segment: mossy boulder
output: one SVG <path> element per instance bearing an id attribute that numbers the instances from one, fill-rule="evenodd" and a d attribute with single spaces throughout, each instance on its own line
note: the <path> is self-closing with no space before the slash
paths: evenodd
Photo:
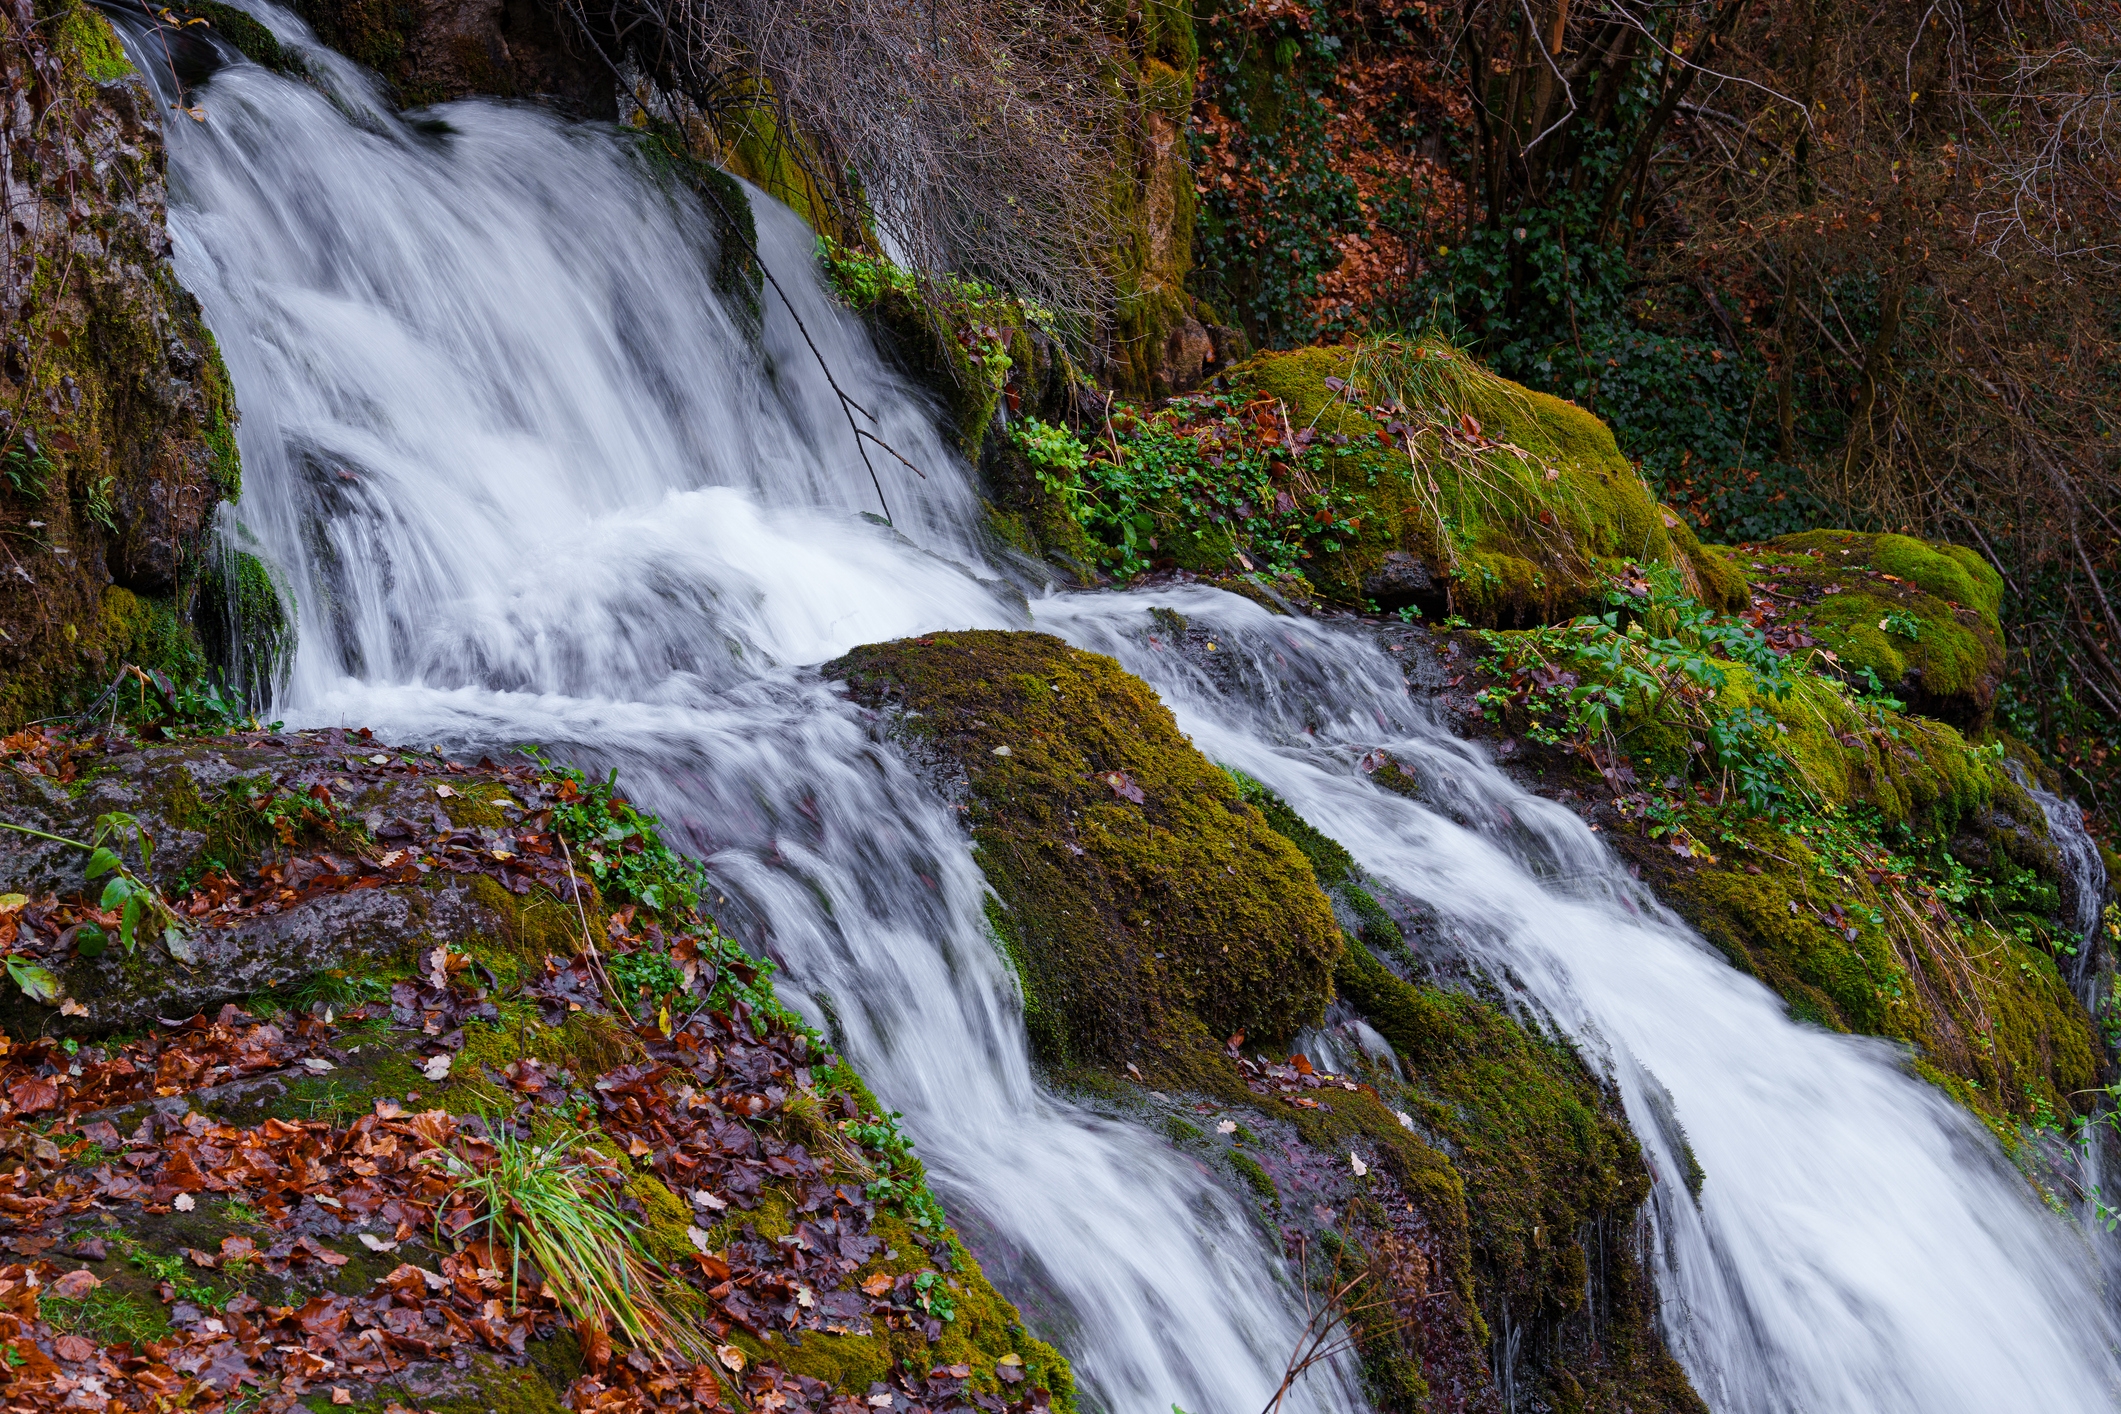
<path id="1" fill-rule="evenodd" d="M 1400 1068 L 1372 1065 L 1367 1075 L 1388 1110 L 1410 1113 L 1417 1128 L 1445 1151 L 1464 1189 L 1475 1295 L 1492 1328 L 1516 1326 L 1535 1333 L 1551 1358 L 1532 1378 L 1563 1398 L 1580 1393 L 1582 1406 L 1697 1413 L 1704 1407 L 1659 1334 L 1656 1291 L 1632 1234 L 1633 1218 L 1649 1195 L 1652 1179 L 1616 1094 L 1589 1070 L 1567 1041 L 1479 996 L 1401 977 L 1394 967 L 1415 975 L 1406 958 L 1389 962 L 1360 944 L 1347 950 L 1337 974 L 1343 998 L 1393 1046 Z M 1399 932 L 1388 918 L 1365 929 L 1388 948 Z"/>
<path id="2" fill-rule="evenodd" d="M 1744 603 L 1744 576 L 1704 551 L 1681 516 L 1660 505 L 1602 421 L 1572 404 L 1494 376 L 1461 350 L 1428 342 L 1316 347 L 1259 355 L 1224 376 L 1226 385 L 1285 407 L 1290 426 L 1362 451 L 1360 457 L 1327 457 L 1328 474 L 1360 503 L 1359 530 L 1339 552 L 1316 556 L 1305 571 L 1327 598 L 1344 604 L 1415 605 L 1433 618 L 1455 613 L 1481 625 L 1549 621 L 1579 612 L 1609 572 L 1630 564 L 1673 564 L 1704 603 L 1736 609 Z"/>
<path id="3" fill-rule="evenodd" d="M 1841 673 L 1862 682 L 1873 682 L 1920 713 L 1975 730 L 1987 725 L 2007 660 L 1999 616 L 2003 587 L 1999 574 L 1971 549 L 1904 536 L 1820 529 L 1720 553 L 1757 583 L 1759 603 L 1783 623 L 1802 629 L 1833 655 Z"/>
<path id="4" fill-rule="evenodd" d="M 892 710 L 890 730 L 917 752 L 962 775 L 968 826 L 995 897 L 990 917 L 1018 972 L 1033 1041 L 1048 1062 L 1186 1066 L 1202 1047 L 1240 1031 L 1259 1038 L 1285 1038 L 1318 1019 L 1328 998 L 1341 935 L 1307 861 L 1242 800 L 1231 778 L 1195 751 L 1154 693 L 1112 661 L 1041 634 L 981 631 L 863 647 L 826 667 L 863 704 Z"/>
<path id="5" fill-rule="evenodd" d="M 1362 1017 L 1392 1047 L 1392 1061 L 1359 1057 L 1363 1091 L 1290 1116 L 1304 1143 L 1327 1153 L 1377 1150 L 1436 1225 L 1465 1232 L 1467 1257 L 1456 1276 L 1470 1296 L 1469 1317 L 1486 1341 L 1512 1329 L 1551 1355 L 1527 1377 L 1551 1397 L 1585 1406 L 1697 1412 L 1703 1407 L 1659 1335 L 1656 1292 L 1633 1234 L 1633 1217 L 1649 1194 L 1652 1177 L 1616 1091 L 1586 1065 L 1566 1038 L 1547 1030 L 1528 1011 L 1512 1012 L 1494 983 L 1474 975 L 1443 983 L 1408 943 L 1407 930 L 1433 921 L 1419 906 L 1368 881 L 1347 853 L 1258 783 L 1239 778 L 1246 796 L 1311 862 L 1354 932 L 1336 967 L 1337 1015 Z M 1406 1407 L 1394 1400 L 1377 1351 L 1364 1350 L 1380 1408 Z M 1701 1174 L 1670 1175 L 1698 1192 Z M 1391 762 L 1376 774 L 1400 776 Z"/>

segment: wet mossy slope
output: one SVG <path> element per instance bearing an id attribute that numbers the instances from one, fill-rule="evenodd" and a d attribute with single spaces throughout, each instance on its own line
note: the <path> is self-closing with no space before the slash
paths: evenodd
<path id="1" fill-rule="evenodd" d="M 1033 1040 L 1049 1063 L 1091 1062 L 1162 1069 L 1235 1032 L 1282 1039 L 1320 1018 L 1341 936 L 1302 856 L 1240 799 L 1231 779 L 1194 751 L 1154 693 L 1112 661 L 1041 634 L 979 631 L 865 647 L 826 667 L 864 704 L 898 708 L 897 732 L 954 764 L 969 779 L 970 828 L 996 899 L 990 917 L 1019 972 Z"/>
<path id="2" fill-rule="evenodd" d="M 1361 1266 L 1394 1317 L 1370 1316 L 1359 1345 L 1370 1398 L 1388 1411 L 1496 1409 L 1496 1360 L 1561 1408 L 1696 1411 L 1701 1407 L 1656 1332 L 1653 1290 L 1634 1246 L 1634 1216 L 1652 1181 L 1616 1098 L 1564 1042 L 1510 1016 L 1495 998 L 1400 974 L 1389 955 L 1400 935 L 1384 909 L 1358 887 L 1351 860 L 1264 789 L 1203 759 L 1147 687 L 1108 660 L 1035 633 L 971 632 L 865 647 L 826 667 L 860 702 L 885 711 L 885 731 L 948 792 L 958 795 L 995 899 L 989 916 L 1021 979 L 1033 1042 L 1057 1079 L 1160 1128 L 1227 1174 L 1292 1258 L 1326 1273 Z M 1404 1077 L 1383 1066 L 1346 1079 L 1279 1062 L 1298 1028 L 1319 1023 L 1334 985 L 1400 1050 Z M 1365 922 L 1363 942 L 1346 940 L 1320 878 Z"/>
<path id="3" fill-rule="evenodd" d="M 64 1259 L 41 1276 L 65 1298 L 12 1308 L 46 1365 L 13 1372 L 13 1399 L 55 1359 L 161 1390 L 214 1362 L 186 1408 L 241 1410 L 246 1390 L 280 1409 L 413 1405 L 454 1413 L 607 1408 L 845 1410 L 884 1395 L 934 1408 L 1074 1412 L 1068 1364 L 1028 1330 L 950 1226 L 909 1146 L 851 1066 L 774 998 L 771 966 L 748 956 L 695 907 L 703 876 L 606 782 L 539 763 L 469 767 L 335 730 L 141 744 L 120 731 L 84 738 L 52 730 L 0 745 L 0 818 L 46 831 L 0 844 L 0 921 L 20 961 L 49 969 L 58 989 L 40 1002 L 9 984 L 0 1044 L 0 1148 L 37 1199 L 0 1215 L 12 1253 Z M 701 1357 L 586 1338 L 530 1261 L 514 1287 L 465 1226 L 432 1150 L 482 1167 L 502 1138 L 590 1156 L 599 1185 L 676 1310 L 712 1339 Z M 97 914 L 82 840 L 109 809 L 125 809 L 161 847 L 145 858 L 127 836 L 114 846 L 176 910 L 181 939 L 89 945 Z M 302 1330 L 230 1350 L 217 1342 L 297 1319 Z M 421 1321 L 419 1294 L 465 1311 Z M 364 1334 L 389 1312 L 393 1354 Z"/>
<path id="4" fill-rule="evenodd" d="M 1441 694 L 1460 731 L 1492 739 L 1523 785 L 1575 805 L 1670 906 L 1732 962 L 1780 994 L 1800 1021 L 1909 1043 L 1915 1067 L 1979 1114 L 2011 1148 L 2019 1128 L 2087 1107 L 2102 1082 L 2107 1050 L 2074 985 L 2099 979 L 2104 940 L 2078 936 L 2063 907 L 2067 879 L 2043 812 L 2019 781 L 2036 763 L 1986 724 L 2001 658 L 1995 574 L 1965 550 L 1901 537 L 1823 531 L 1725 552 L 1758 578 L 1744 619 L 1709 614 L 1666 574 L 1628 579 L 1606 615 L 1548 629 L 1449 636 L 1395 627 L 1385 635 L 1410 665 L 1410 687 L 1442 655 L 1427 681 L 1464 683 Z"/>

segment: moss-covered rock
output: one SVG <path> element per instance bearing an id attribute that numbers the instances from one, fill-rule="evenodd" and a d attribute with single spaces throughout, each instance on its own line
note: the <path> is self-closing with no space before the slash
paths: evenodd
<path id="1" fill-rule="evenodd" d="M 297 76 L 307 75 L 307 67 L 299 54 L 282 46 L 269 29 L 243 10 L 216 0 L 193 0 L 193 2 L 176 8 L 174 13 L 186 20 L 201 20 L 219 37 L 253 62 L 276 71 Z"/>
<path id="2" fill-rule="evenodd" d="M 887 711 L 891 736 L 960 803 L 993 892 L 989 920 L 1021 977 L 1033 1043 L 1066 1082 L 1147 1113 L 1174 1142 L 1219 1165 L 1317 1277 L 1367 1270 L 1396 1319 L 1367 1321 L 1359 1345 L 1371 1398 L 1385 1411 L 1477 1406 L 1492 1386 L 1489 1346 L 1530 1332 L 1552 1368 L 1532 1376 L 1543 1390 L 1580 1393 L 1589 1406 L 1698 1411 L 1683 1374 L 1657 1338 L 1652 1289 L 1628 1233 L 1650 1181 L 1618 1104 L 1564 1043 L 1510 1018 L 1494 1001 L 1407 982 L 1340 934 L 1319 882 L 1333 885 L 1378 947 L 1398 936 L 1389 914 L 1357 884 L 1353 859 L 1258 783 L 1202 760 L 1147 689 L 1108 661 L 1037 634 L 963 633 L 864 648 L 827 667 L 861 702 Z M 1382 1068 L 1343 1083 L 1267 1062 L 1298 1026 L 1317 1023 L 1331 977 L 1400 1050 L 1404 1075 Z M 1595 1294 L 1587 1280 L 1584 1231 L 1606 1275 Z M 1199 1115 L 1226 1113 L 1211 1135 Z"/>
<path id="3" fill-rule="evenodd" d="M 1616 1095 L 1599 1082 L 1565 1041 L 1510 1016 L 1490 1000 L 1404 980 L 1365 947 L 1350 947 L 1336 973 L 1343 997 L 1394 1046 L 1404 1077 L 1375 1066 L 1369 1077 L 1388 1104 L 1404 1105 L 1422 1131 L 1440 1139 L 1464 1188 L 1476 1297 L 1491 1327 L 1518 1327 L 1551 1355 L 1534 1380 L 1584 1407 L 1697 1412 L 1704 1407 L 1658 1333 L 1656 1293 L 1632 1234 L 1632 1220 L 1650 1191 L 1650 1176 Z M 1595 1283 L 1588 1264 L 1595 1258 L 1601 1267 Z"/>
<path id="4" fill-rule="evenodd" d="M 1317 1019 L 1328 997 L 1340 933 L 1304 859 L 1243 802 L 1229 777 L 1195 752 L 1151 691 L 1112 662 L 1037 633 L 971 632 L 865 647 L 828 666 L 862 703 L 894 709 L 893 732 L 966 778 L 971 833 L 995 896 L 990 917 L 1019 974 L 1033 1040 L 1048 1061 L 1186 1067 L 1203 1045 L 1240 1030 L 1257 1037 L 1286 1037 Z"/>
<path id="5" fill-rule="evenodd" d="M 1704 636 L 1697 673 L 1668 657 L 1664 687 L 1621 686 L 1609 651 L 1568 652 L 1570 630 L 1483 634 L 1488 685 L 1461 707 L 1472 730 L 1506 735 L 1514 770 L 1534 788 L 1592 801 L 1590 816 L 1648 884 L 1736 965 L 1780 993 L 1798 1018 L 1833 1029 L 1892 1037 L 1914 1047 L 1921 1069 L 2015 1142 L 2016 1123 L 2083 1104 L 2102 1072 L 2102 1046 L 2063 969 L 2084 945 L 2061 919 L 2060 867 L 2042 812 L 2011 775 L 2002 743 L 1975 744 L 1950 725 L 1894 710 L 1805 665 L 1831 666 L 1797 646 L 1773 673 L 1781 693 L 1768 692 L 1763 665 L 1720 660 Z M 1614 690 L 1619 700 L 1595 738 L 1568 722 L 1575 694 Z M 1620 654 L 1643 654 L 1647 635 L 1638 623 Z M 1591 641 L 1614 649 L 1620 637 L 1591 627 Z M 1640 614 L 1663 614 L 1653 593 Z"/>
<path id="6" fill-rule="evenodd" d="M 1914 711 L 1971 729 L 1987 726 L 2007 655 L 1998 616 L 2003 588 L 2000 575 L 1977 554 L 1965 547 L 1927 542 L 1903 535 L 1819 530 L 1721 552 L 1759 584 L 1760 603 L 1780 621 L 1803 630 L 1834 656 L 1841 673 L 1905 700 Z"/>
<path id="7" fill-rule="evenodd" d="M 178 674 L 198 658 L 198 645 L 183 627 L 217 503 L 240 491 L 232 395 L 213 340 L 169 263 L 163 145 L 157 105 L 129 65 L 107 21 L 80 0 L 51 0 L 27 32 L 0 18 L 8 87 L 39 96 L 7 117 L 9 146 L 23 186 L 13 220 L 25 231 L 69 233 L 66 243 L 43 244 L 0 277 L 0 406 L 0 539 L 10 563 L 0 577 L 0 731 L 81 705 L 98 695 L 125 661 Z"/>
<path id="8" fill-rule="evenodd" d="M 296 641 L 291 586 L 265 560 L 244 550 L 225 549 L 209 552 L 191 614 L 204 654 L 253 711 L 264 711 L 285 682 L 291 668 Z"/>
<path id="9" fill-rule="evenodd" d="M 433 1223 L 446 1189 L 406 1156 L 452 1126 L 595 1150 L 636 1247 L 667 1283 L 660 1296 L 712 1337 L 702 1356 L 750 1380 L 822 1380 L 819 1405 L 907 1378 L 956 1379 L 986 1408 L 1038 1404 L 1074 1414 L 1073 1376 L 1060 1354 L 1030 1333 L 951 1228 L 903 1138 L 852 1068 L 772 998 L 769 970 L 717 935 L 665 870 L 650 909 L 639 872 L 609 881 L 629 905 L 611 913 L 593 887 L 564 900 L 513 862 L 545 857 L 556 817 L 581 858 L 615 823 L 641 832 L 636 860 L 671 858 L 648 822 L 598 784 L 539 765 L 473 768 L 383 747 L 364 734 L 323 731 L 140 747 L 122 737 L 18 739 L 0 761 L 0 819 L 85 839 L 97 814 L 124 808 L 156 841 L 151 865 L 128 837 L 114 842 L 139 876 L 181 907 L 194 943 L 168 954 L 148 944 L 109 977 L 87 953 L 83 924 L 52 934 L 85 908 L 82 848 L 18 833 L 0 853 L 0 918 L 17 954 L 60 973 L 66 1012 L 18 996 L 0 1011 L 0 1151 L 21 1155 L 65 1202 L 34 1202 L 0 1216 L 15 1250 L 89 1262 L 96 1277 L 44 1306 L 51 1330 L 104 1343 L 165 1341 L 152 1358 L 179 1363 L 241 1315 L 269 1324 L 300 1308 L 328 1338 L 346 1327 L 343 1299 L 370 1300 L 387 1278 L 439 1293 L 476 1231 Z M 345 1354 L 310 1404 L 379 1410 L 407 1396 L 434 1410 L 558 1411 L 627 1379 L 548 1314 L 520 1331 L 455 1322 L 438 1347 L 407 1344 L 372 1369 Z M 594 980 L 644 948 L 661 954 L 676 1018 L 626 1017 Z M 745 1305 L 711 1275 L 724 1260 L 779 1270 L 793 1316 Z M 224 914 L 325 922 L 299 956 L 286 956 Z M 488 1287 L 484 1316 L 514 1305 L 514 1272 Z M 713 1070 L 719 1110 L 681 1077 L 696 1063 Z M 704 1149 L 759 1156 L 750 1166 L 701 1168 Z M 212 1020 L 158 1022 L 249 993 Z M 159 1167 L 176 1147 L 197 1141 L 200 1167 Z M 231 1180 L 231 1152 L 278 1154 Z M 265 1341 L 250 1379 L 278 1380 L 278 1362 Z M 678 1363 L 692 1388 L 714 1390 L 719 1375 Z M 583 961 L 586 921 L 594 918 L 601 962 Z M 301 1153 L 299 1192 L 274 1183 Z M 803 1318 L 818 1297 L 836 1302 L 834 1319 Z M 719 948 L 694 975 L 670 962 Z M 681 1159 L 669 1126 L 695 1130 Z M 331 900 L 361 904 L 350 923 Z M 936 1390 L 934 1408 L 967 1402 Z"/>
<path id="10" fill-rule="evenodd" d="M 1305 571 L 1325 597 L 1344 604 L 1415 605 L 1434 618 L 1454 613 L 1478 624 L 1548 621 L 1578 612 L 1609 573 L 1629 562 L 1675 565 L 1704 602 L 1735 609 L 1744 603 L 1744 578 L 1729 565 L 1705 553 L 1682 518 L 1660 506 L 1601 421 L 1572 404 L 1500 379 L 1461 351 L 1429 341 L 1311 348 L 1260 355 L 1225 376 L 1227 385 L 1285 407 L 1290 426 L 1360 453 L 1323 459 L 1332 487 L 1353 497 L 1358 528 L 1339 551 L 1315 556 Z"/>

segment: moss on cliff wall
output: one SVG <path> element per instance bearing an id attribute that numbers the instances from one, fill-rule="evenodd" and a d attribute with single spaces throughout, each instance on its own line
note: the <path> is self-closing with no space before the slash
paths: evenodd
<path id="1" fill-rule="evenodd" d="M 31 125 L 8 135 L 31 205 L 15 218 L 40 231 L 72 231 L 70 242 L 36 248 L 34 264 L 12 267 L 0 285 L 0 309 L 11 332 L 0 354 L 0 665 L 0 730 L 83 703 L 127 660 L 177 673 L 197 664 L 198 647 L 184 627 L 216 504 L 240 491 L 232 395 L 216 347 L 168 262 L 162 137 L 154 102 L 129 68 L 106 20 L 78 0 L 55 0 L 43 7 L 41 28 L 19 35 L 1 18 L 10 84 L 32 98 L 6 121 Z M 32 61 L 58 80 L 28 82 Z"/>

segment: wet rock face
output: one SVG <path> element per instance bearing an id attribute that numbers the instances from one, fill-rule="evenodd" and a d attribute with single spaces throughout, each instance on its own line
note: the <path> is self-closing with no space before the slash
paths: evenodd
<path id="1" fill-rule="evenodd" d="M 26 4 L 0 16 L 0 71 L 16 100 L 0 112 L 0 129 L 13 166 L 0 185 L 8 230 L 0 292 L 0 524 L 8 531 L 0 573 L 0 728 L 48 714 L 102 687 L 121 660 L 146 660 L 158 640 L 180 640 L 182 611 L 219 502 L 240 489 L 232 395 L 196 302 L 177 282 L 169 262 L 164 147 L 156 105 L 99 14 L 74 0 L 37 19 Z"/>
<path id="2" fill-rule="evenodd" d="M 59 1015 L 10 987 L 0 1002 L 0 1024 L 20 1033 L 94 1034 L 202 1011 L 331 970 L 365 970 L 411 956 L 436 938 L 499 937 L 517 930 L 504 904 L 563 868 L 535 817 L 519 807 L 529 772 L 474 769 L 386 750 L 351 733 L 254 734 L 191 743 L 138 746 L 118 738 L 85 750 L 24 751 L 25 733 L 0 769 L 0 820 L 75 842 L 95 842 L 99 821 L 116 812 L 135 819 L 151 845 L 146 866 L 130 826 L 105 833 L 128 867 L 175 906 L 181 939 L 173 943 L 146 928 L 129 954 L 115 937 L 98 953 L 81 936 L 120 921 L 96 907 L 107 881 L 85 877 L 90 853 L 74 844 L 7 831 L 0 839 L 0 892 L 27 900 L 4 919 L 16 952 L 52 970 L 70 1007 Z"/>
<path id="3" fill-rule="evenodd" d="M 613 75 L 582 43 L 564 40 L 553 8 L 532 0 L 428 0 L 408 5 L 386 0 L 302 0 L 294 6 L 324 43 L 383 76 L 401 107 L 416 108 L 478 95 L 537 100 L 573 118 L 610 120 L 617 118 Z"/>
<path id="4" fill-rule="evenodd" d="M 1384 608 L 1391 609 L 1417 602 L 1434 591 L 1434 581 L 1422 559 L 1408 552 L 1395 550 L 1385 553 L 1377 569 L 1363 579 L 1362 588 L 1364 595 Z"/>

